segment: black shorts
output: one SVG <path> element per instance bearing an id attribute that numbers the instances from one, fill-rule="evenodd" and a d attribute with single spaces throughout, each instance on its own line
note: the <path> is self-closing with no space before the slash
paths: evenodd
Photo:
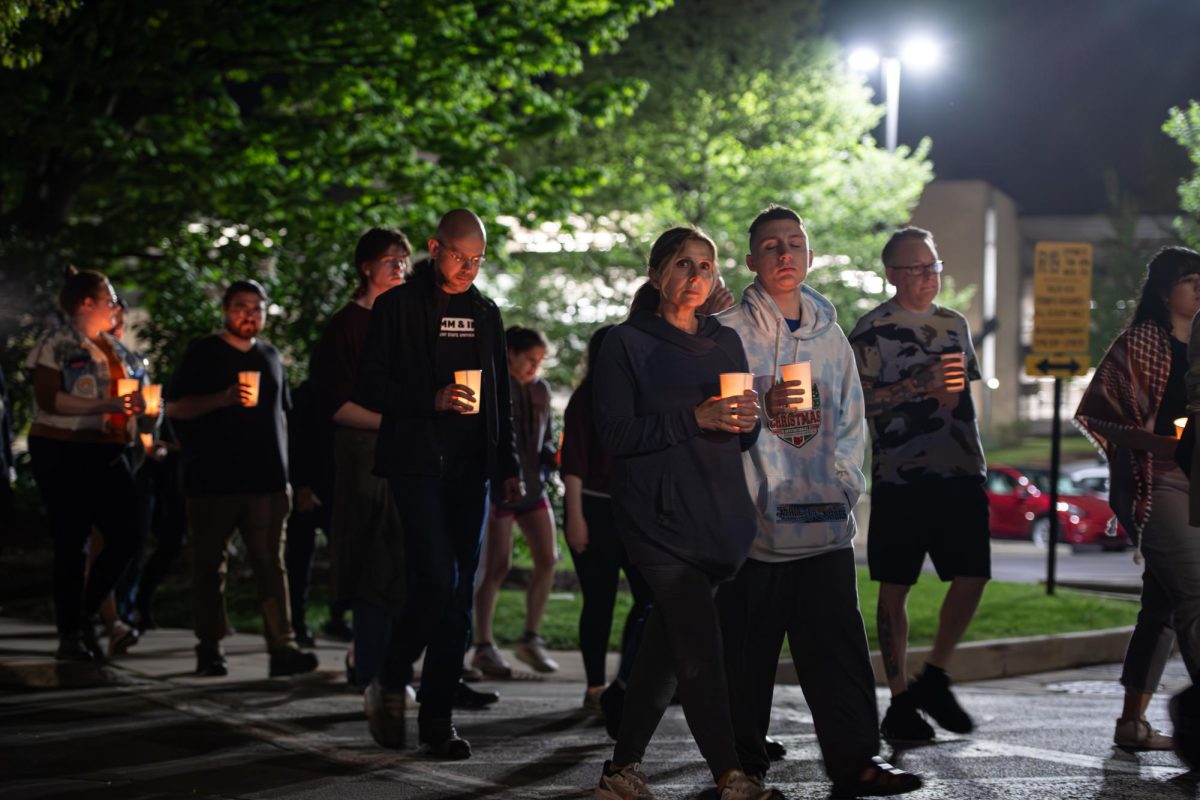
<path id="1" fill-rule="evenodd" d="M 871 580 L 911 586 L 917 582 L 926 554 L 930 556 L 939 577 L 945 582 L 957 577 L 990 577 L 990 535 L 988 501 L 982 480 L 974 478 L 950 478 L 942 480 L 903 485 L 878 482 L 872 486 L 869 530 L 867 548 Z"/>

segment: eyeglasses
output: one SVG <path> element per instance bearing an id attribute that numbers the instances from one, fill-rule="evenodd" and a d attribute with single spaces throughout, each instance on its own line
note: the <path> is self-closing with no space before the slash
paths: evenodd
<path id="1" fill-rule="evenodd" d="M 893 265 L 888 265 L 887 268 L 905 273 L 911 277 L 934 275 L 942 273 L 944 268 L 944 262 L 940 260 L 931 263 L 901 266 Z"/>
<path id="2" fill-rule="evenodd" d="M 440 246 L 439 251 L 439 255 L 444 253 L 448 258 L 458 266 L 461 267 L 469 263 L 471 267 L 478 268 L 487 260 L 483 254 L 475 257 L 470 257 L 451 249 L 439 240 L 437 240 Z"/>

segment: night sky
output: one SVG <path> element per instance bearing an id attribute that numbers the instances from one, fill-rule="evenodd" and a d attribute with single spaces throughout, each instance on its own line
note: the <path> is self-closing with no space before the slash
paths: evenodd
<path id="1" fill-rule="evenodd" d="M 1144 212 L 1177 212 L 1176 185 L 1190 167 L 1184 150 L 1160 131 L 1169 108 L 1200 97 L 1200 0 L 913 0 L 824 0 L 825 31 L 845 47 L 868 42 L 881 50 L 912 32 L 926 32 L 943 42 L 943 63 L 929 75 L 903 71 L 899 115 L 899 143 L 912 145 L 927 135 L 933 140 L 932 159 L 939 179 L 985 179 L 1015 198 L 1022 213 L 1068 214 L 1102 212 L 1109 208 L 1103 172 L 1114 168 L 1122 190 L 1135 194 Z M 871 81 L 883 102 L 877 74 Z"/>

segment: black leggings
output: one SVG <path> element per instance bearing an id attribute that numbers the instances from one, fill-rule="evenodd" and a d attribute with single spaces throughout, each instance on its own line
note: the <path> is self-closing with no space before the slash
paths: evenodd
<path id="1" fill-rule="evenodd" d="M 54 588 L 56 628 L 61 638 L 80 631 L 81 621 L 94 615 L 115 584 L 131 558 L 137 537 L 137 511 L 133 477 L 122 445 L 81 443 L 34 436 L 28 440 L 34 476 L 44 501 L 50 522 L 54 548 Z M 84 582 L 85 546 L 93 526 L 104 536 L 104 547 L 92 566 L 85 586 Z"/>
<path id="2" fill-rule="evenodd" d="M 572 548 L 571 553 L 583 596 L 583 603 L 579 623 L 580 647 L 589 688 L 606 684 L 606 657 L 619 584 L 619 571 L 624 570 L 634 601 L 627 616 L 622 636 L 621 661 L 618 678 L 627 682 L 634 662 L 646 619 L 649 613 L 652 594 L 642 575 L 629 561 L 617 531 L 612 499 L 584 494 L 582 498 L 582 510 L 588 529 L 588 545 L 581 554 Z"/>
<path id="3" fill-rule="evenodd" d="M 644 565 L 639 568 L 654 594 L 654 603 L 627 690 L 620 729 L 612 763 L 623 766 L 643 760 L 645 750 L 677 688 L 687 724 L 716 781 L 729 770 L 742 768 L 736 750 L 723 655 L 722 639 L 711 579 L 696 567 L 681 565 Z"/>

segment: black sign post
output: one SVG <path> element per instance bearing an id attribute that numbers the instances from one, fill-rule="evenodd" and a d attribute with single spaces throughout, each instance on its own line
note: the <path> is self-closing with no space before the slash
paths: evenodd
<path id="1" fill-rule="evenodd" d="M 1047 571 L 1046 590 L 1048 595 L 1054 595 L 1056 580 L 1056 546 L 1059 539 L 1058 486 L 1060 466 L 1062 379 L 1055 377 L 1054 384 L 1050 477 L 1050 503 L 1049 532 L 1047 546 Z"/>

